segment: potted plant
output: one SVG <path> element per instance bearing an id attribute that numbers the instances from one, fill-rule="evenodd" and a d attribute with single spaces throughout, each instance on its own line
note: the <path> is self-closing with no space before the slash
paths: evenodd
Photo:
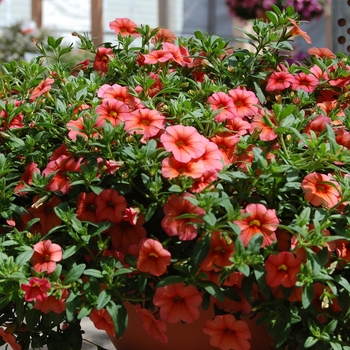
<path id="1" fill-rule="evenodd" d="M 0 279 L 1 339 L 16 350 L 43 347 L 81 349 L 83 336 L 79 320 L 89 316 L 97 328 L 105 330 L 115 343 L 134 322 L 127 322 L 133 311 L 145 329 L 165 347 L 168 342 L 166 327 L 179 324 L 185 329 L 204 317 L 200 336 L 193 335 L 195 343 L 204 337 L 209 348 L 242 350 L 257 349 L 270 341 L 260 337 L 261 346 L 250 345 L 251 338 L 256 338 L 253 324 L 262 324 L 268 332 L 275 349 L 349 349 L 349 242 L 350 134 L 348 86 L 350 79 L 349 57 L 321 48 L 311 48 L 303 63 L 289 65 L 286 60 L 294 37 L 299 34 L 309 41 L 308 35 L 298 27 L 297 16 L 291 7 L 281 12 L 277 6 L 265 14 L 270 21 L 253 20 L 254 33 L 247 37 L 255 50 L 233 50 L 225 39 L 196 32 L 190 39 L 179 38 L 164 28 L 151 29 L 148 25 L 138 26 L 129 19 L 119 18 L 109 24 L 116 34 L 116 41 L 96 47 L 87 36 L 78 34 L 81 48 L 94 54 L 94 61 L 66 62 L 61 60 L 73 47 L 61 47 L 61 39 L 48 38 L 47 43 L 36 42 L 40 55 L 30 62 L 14 61 L 3 65 L 0 80 L 0 193 L 1 223 Z M 142 329 L 133 338 L 141 337 Z"/>

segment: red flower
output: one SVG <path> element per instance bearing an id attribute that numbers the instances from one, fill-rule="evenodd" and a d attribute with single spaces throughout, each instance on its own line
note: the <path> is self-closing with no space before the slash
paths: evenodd
<path id="1" fill-rule="evenodd" d="M 130 134 L 134 134 L 134 133 L 143 135 L 141 141 L 142 143 L 146 143 L 148 139 L 157 135 L 160 130 L 164 128 L 165 122 L 165 117 L 157 112 L 159 111 L 143 108 L 145 109 L 139 109 L 127 115 L 125 119 L 125 130 Z"/>
<path id="2" fill-rule="evenodd" d="M 290 252 L 281 252 L 276 255 L 272 254 L 269 256 L 265 262 L 265 268 L 267 272 L 266 279 L 266 283 L 271 287 L 276 287 L 281 285 L 287 288 L 294 287 L 297 280 L 297 275 L 300 271 L 301 259 L 296 256 Z"/>
<path id="3" fill-rule="evenodd" d="M 202 302 L 202 297 L 196 288 L 190 285 L 188 286 L 181 282 L 182 283 L 173 284 L 163 287 L 157 288 L 152 303 L 160 308 L 159 314 L 161 319 L 170 323 L 175 323 L 181 321 L 188 323 L 192 322 L 199 318 L 200 313 L 198 309 Z"/>
<path id="4" fill-rule="evenodd" d="M 166 151 L 173 153 L 174 157 L 177 161 L 185 163 L 190 161 L 193 158 L 198 158 L 204 154 L 204 149 L 205 141 L 202 139 L 205 139 L 195 128 L 191 126 L 176 125 L 174 126 L 170 126 L 166 128 L 165 133 L 161 135 L 160 139 Z"/>
<path id="5" fill-rule="evenodd" d="M 32 277 L 29 281 L 29 283 L 27 284 L 21 284 L 21 288 L 24 293 L 24 297 L 25 301 L 29 302 L 35 300 L 42 301 L 47 298 L 47 292 L 50 290 L 51 286 L 50 282 L 45 278 Z"/>
<path id="6" fill-rule="evenodd" d="M 95 309 L 90 313 L 89 317 L 92 322 L 97 329 L 104 330 L 111 338 L 115 338 L 116 336 L 115 332 L 114 323 L 110 315 L 107 310 L 103 308 L 99 310 Z"/>
<path id="7" fill-rule="evenodd" d="M 38 310 L 46 314 L 52 312 L 57 313 L 55 314 L 60 314 L 66 310 L 66 300 L 68 296 L 68 292 L 66 289 L 62 291 L 62 294 L 60 298 L 57 298 L 53 295 L 51 295 L 46 298 L 42 301 L 40 301 L 36 300 L 34 304 L 34 309 Z"/>
<path id="8" fill-rule="evenodd" d="M 144 240 L 140 244 L 139 256 L 137 260 L 137 267 L 140 271 L 144 272 L 149 273 L 155 276 L 159 276 L 165 273 L 167 270 L 166 266 L 169 266 L 171 261 L 171 255 L 168 250 L 164 249 L 162 244 L 155 240 L 149 238 Z"/>
<path id="9" fill-rule="evenodd" d="M 30 102 L 33 102 L 39 97 L 47 92 L 51 89 L 51 84 L 54 83 L 54 79 L 51 78 L 47 78 L 40 82 L 40 83 L 32 92 L 30 96 Z"/>
<path id="10" fill-rule="evenodd" d="M 56 267 L 56 263 L 62 259 L 62 251 L 61 247 L 57 244 L 53 243 L 49 240 L 45 240 L 39 242 L 34 245 L 34 253 L 31 258 L 33 265 L 34 270 L 37 272 L 45 272 L 45 271 L 49 274 L 53 272 Z"/>
<path id="11" fill-rule="evenodd" d="M 240 320 L 236 320 L 234 316 L 230 314 L 223 315 L 217 316 L 212 320 L 206 321 L 203 331 L 206 334 L 210 335 L 210 344 L 213 346 L 223 350 L 250 350 L 250 345 L 248 339 L 251 339 L 251 333 L 249 329 L 248 324 L 244 321 Z"/>
<path id="12" fill-rule="evenodd" d="M 333 207 L 339 203 L 341 190 L 339 184 L 333 180 L 330 176 L 314 172 L 307 175 L 303 180 L 301 184 L 301 188 L 305 191 L 305 199 L 315 206 L 319 206 L 321 205 L 327 208 Z"/>
<path id="13" fill-rule="evenodd" d="M 23 174 L 20 179 L 20 181 L 16 186 L 14 189 L 14 193 L 18 194 L 22 196 L 28 193 L 27 192 L 22 190 L 23 189 L 27 187 L 26 185 L 31 185 L 33 181 L 32 180 L 35 172 L 36 173 L 40 173 L 40 171 L 37 164 L 33 162 L 32 162 L 27 165 Z"/>
<path id="14" fill-rule="evenodd" d="M 150 335 L 161 342 L 161 343 L 166 344 L 168 343 L 168 338 L 164 333 L 166 332 L 167 328 L 166 324 L 162 321 L 155 318 L 155 317 L 149 310 L 145 308 L 141 308 L 139 304 L 135 306 L 136 311 L 141 318 L 143 327 L 147 332 Z"/>
<path id="15" fill-rule="evenodd" d="M 110 29 L 114 30 L 115 34 L 119 34 L 123 37 L 133 35 L 131 36 L 139 37 L 140 35 L 135 29 L 137 28 L 137 24 L 130 19 L 126 18 L 116 18 L 115 20 L 110 22 L 109 25 Z"/>
<path id="16" fill-rule="evenodd" d="M 111 58 L 114 58 L 113 50 L 109 48 L 99 47 L 97 50 L 93 66 L 94 70 L 104 73 L 108 72 L 108 62 L 109 64 Z"/>
<path id="17" fill-rule="evenodd" d="M 8 344 L 12 347 L 13 350 L 21 350 L 22 348 L 22 346 L 16 342 L 16 337 L 12 335 L 13 334 L 7 332 L 4 328 L 0 327 L 0 335 L 4 342 Z"/>
<path id="18" fill-rule="evenodd" d="M 96 212 L 96 201 L 97 195 L 93 192 L 88 193 L 82 192 L 78 196 L 77 200 L 76 209 L 77 218 L 82 221 L 89 221 L 95 223 L 97 223 Z"/>
<path id="19" fill-rule="evenodd" d="M 123 213 L 127 206 L 126 202 L 125 197 L 118 194 L 118 192 L 112 189 L 107 189 L 100 192 L 100 193 L 95 200 L 96 206 L 96 217 L 98 221 L 104 221 L 104 220 L 116 223 L 122 221 Z"/>
<path id="20" fill-rule="evenodd" d="M 319 83 L 319 80 L 312 74 L 307 74 L 303 72 L 300 72 L 294 76 L 294 81 L 292 84 L 292 89 L 295 90 L 301 89 L 304 90 L 309 93 L 314 91 Z"/>
<path id="21" fill-rule="evenodd" d="M 186 197 L 190 197 L 191 195 L 185 193 L 180 196 L 175 195 L 177 194 L 172 194 L 169 198 L 163 209 L 165 215 L 161 222 L 161 226 L 169 236 L 179 236 L 179 240 L 191 240 L 195 238 L 197 234 L 197 230 L 196 223 L 200 223 L 202 221 L 198 218 L 187 218 L 177 219 L 178 216 L 185 214 L 194 214 L 201 217 L 205 214 L 205 210 L 192 204 Z"/>
<path id="22" fill-rule="evenodd" d="M 275 231 L 277 230 L 279 223 L 275 210 L 268 209 L 262 204 L 248 204 L 246 208 L 241 211 L 242 215 L 248 214 L 250 215 L 240 220 L 235 220 L 234 223 L 239 226 L 241 230 L 240 237 L 244 245 L 247 246 L 252 237 L 257 234 L 261 233 L 263 237 L 262 247 L 264 247 L 272 244 L 276 238 Z"/>
<path id="23" fill-rule="evenodd" d="M 294 82 L 294 76 L 288 72 L 282 71 L 278 72 L 273 72 L 271 76 L 269 77 L 266 88 L 266 91 L 272 92 L 276 91 L 278 92 L 286 89 L 290 87 Z"/>

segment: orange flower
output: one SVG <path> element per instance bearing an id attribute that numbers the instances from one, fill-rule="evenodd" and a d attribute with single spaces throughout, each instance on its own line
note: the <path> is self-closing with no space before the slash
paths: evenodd
<path id="1" fill-rule="evenodd" d="M 173 57 L 172 53 L 166 50 L 154 50 L 148 54 L 145 54 L 143 55 L 144 59 L 144 64 L 152 64 L 163 63 L 168 61 L 172 59 Z"/>
<path id="2" fill-rule="evenodd" d="M 218 92 L 213 94 L 208 98 L 207 102 L 210 106 L 213 111 L 218 111 L 218 114 L 215 115 L 214 120 L 220 122 L 232 119 L 234 119 L 236 116 L 232 98 L 225 93 L 223 92 Z"/>
<path id="3" fill-rule="evenodd" d="M 339 203 L 341 190 L 339 184 L 335 181 L 329 176 L 324 174 L 314 172 L 307 175 L 303 180 L 301 184 L 301 188 L 305 191 L 305 199 L 315 206 L 319 206 L 321 205 L 327 208 L 333 207 Z"/>
<path id="4" fill-rule="evenodd" d="M 133 36 L 138 37 L 141 35 L 136 31 L 137 25 L 137 24 L 130 19 L 126 18 L 116 18 L 115 20 L 110 22 L 109 25 L 110 29 L 114 30 L 115 34 L 119 34 L 123 37 L 128 36 Z"/>
<path id="5" fill-rule="evenodd" d="M 299 36 L 303 37 L 308 44 L 311 44 L 312 42 L 310 38 L 306 32 L 302 30 L 301 29 L 297 24 L 296 21 L 290 18 L 289 19 L 293 26 L 293 30 L 292 28 L 287 34 L 287 36 Z"/>
<path id="6" fill-rule="evenodd" d="M 161 243 L 151 238 L 143 240 L 140 244 L 139 256 L 137 260 L 137 267 L 140 271 L 144 272 L 149 273 L 155 276 L 159 276 L 165 273 L 167 270 L 166 266 L 170 265 L 171 259 L 171 254 L 165 249 Z"/>
<path id="7" fill-rule="evenodd" d="M 201 177 L 205 171 L 205 169 L 202 162 L 198 161 L 191 161 L 183 163 L 178 161 L 172 156 L 162 160 L 162 176 L 169 179 L 176 178 L 180 176 L 187 176 L 196 179 Z"/>
<path id="8" fill-rule="evenodd" d="M 12 335 L 13 334 L 7 332 L 4 328 L 0 327 L 0 336 L 3 340 L 5 342 L 11 346 L 13 350 L 21 350 L 22 348 L 22 346 L 16 342 L 16 337 Z"/>
<path id="9" fill-rule="evenodd" d="M 50 78 L 47 78 L 40 82 L 40 83 L 32 92 L 30 96 L 30 102 L 32 102 L 36 100 L 39 97 L 47 92 L 51 89 L 51 84 L 55 83 L 54 82 L 54 79 Z"/>
<path id="10" fill-rule="evenodd" d="M 154 44 L 161 41 L 164 42 L 174 43 L 175 42 L 177 38 L 175 34 L 170 30 L 165 28 L 160 28 L 157 32 L 152 38 L 151 42 Z"/>
<path id="11" fill-rule="evenodd" d="M 203 331 L 206 334 L 210 335 L 210 344 L 215 347 L 217 347 L 222 350 L 249 350 L 251 346 L 248 339 L 251 339 L 251 333 L 249 329 L 248 324 L 244 321 L 240 320 L 236 320 L 234 316 L 230 314 L 216 316 L 213 320 L 206 321 Z"/>
<path id="12" fill-rule="evenodd" d="M 167 328 L 166 324 L 162 321 L 155 318 L 155 317 L 149 310 L 145 308 L 141 308 L 139 304 L 135 306 L 136 311 L 141 318 L 142 320 L 143 327 L 147 332 L 150 335 L 161 342 L 161 343 L 166 344 L 168 343 L 168 338 L 164 333 L 166 332 Z"/>
<path id="13" fill-rule="evenodd" d="M 332 51 L 327 48 L 318 48 L 314 47 L 309 49 L 308 49 L 307 53 L 310 55 L 313 55 L 319 58 L 328 58 L 332 59 L 337 57 L 336 56 Z"/>
<path id="14" fill-rule="evenodd" d="M 301 259 L 300 259 L 290 252 L 281 252 L 276 255 L 272 254 L 269 256 L 265 262 L 265 268 L 267 272 L 266 279 L 267 284 L 272 287 L 276 287 L 281 285 L 287 288 L 294 287 L 297 280 L 297 275 L 300 270 Z"/>
<path id="15" fill-rule="evenodd" d="M 179 236 L 179 240 L 191 240 L 195 238 L 197 234 L 197 228 L 196 224 L 202 221 L 198 218 L 187 218 L 177 219 L 178 216 L 185 214 L 194 214 L 198 216 L 203 216 L 205 213 L 204 209 L 198 207 L 193 204 L 185 198 L 192 195 L 185 193 L 180 196 L 175 195 L 177 194 L 172 194 L 169 198 L 163 209 L 165 215 L 161 222 L 161 226 L 169 236 Z"/>
<path id="16" fill-rule="evenodd" d="M 96 108 L 96 112 L 98 115 L 98 120 L 97 122 L 99 126 L 108 120 L 114 127 L 125 121 L 126 117 L 128 117 L 130 113 L 130 109 L 129 109 L 128 105 L 118 100 L 108 98 L 108 99 L 103 100 L 101 104 Z"/>
<path id="17" fill-rule="evenodd" d="M 247 246 L 252 237 L 257 234 L 262 234 L 263 238 L 262 247 L 264 247 L 272 244 L 276 238 L 275 231 L 277 230 L 279 223 L 275 210 L 271 209 L 267 209 L 263 204 L 248 204 L 246 208 L 241 211 L 242 215 L 249 214 L 249 215 L 240 220 L 235 220 L 234 223 L 239 226 L 241 232 L 239 237 L 240 237 L 244 245 Z"/>
<path id="18" fill-rule="evenodd" d="M 228 93 L 232 100 L 234 105 L 233 108 L 233 112 L 236 116 L 241 118 L 246 117 L 251 117 L 258 113 L 258 107 L 259 101 L 254 92 L 248 91 L 244 87 L 240 87 L 235 89 L 229 90 Z"/>
<path id="19" fill-rule="evenodd" d="M 205 259 L 201 262 L 200 266 L 202 270 L 207 271 L 220 271 L 226 266 L 231 265 L 230 259 L 234 251 L 233 242 L 228 241 L 227 237 L 223 236 L 220 231 L 215 231 L 211 233 L 210 242 L 210 250 Z"/>
<path id="20" fill-rule="evenodd" d="M 160 308 L 159 314 L 161 319 L 170 323 L 176 323 L 180 321 L 190 323 L 199 318 L 200 313 L 198 309 L 202 302 L 202 297 L 196 288 L 192 285 L 186 286 L 183 282 L 169 285 L 163 287 L 157 288 L 152 303 Z"/>
<path id="21" fill-rule="evenodd" d="M 96 206 L 96 217 L 98 221 L 102 221 L 106 220 L 115 223 L 122 221 L 123 213 L 127 206 L 125 197 L 118 194 L 118 192 L 112 189 L 107 189 L 100 192 L 100 193 L 95 200 Z"/>
<path id="22" fill-rule="evenodd" d="M 115 332 L 114 323 L 110 315 L 107 310 L 103 308 L 99 310 L 95 308 L 90 314 L 89 316 L 94 325 L 97 329 L 104 330 L 111 338 L 115 338 L 116 337 Z"/>

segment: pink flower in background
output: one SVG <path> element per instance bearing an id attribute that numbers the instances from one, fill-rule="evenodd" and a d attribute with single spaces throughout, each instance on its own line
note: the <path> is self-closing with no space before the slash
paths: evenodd
<path id="1" fill-rule="evenodd" d="M 137 24 L 130 19 L 128 18 L 116 18 L 115 20 L 110 22 L 109 25 L 110 29 L 114 30 L 115 34 L 119 34 L 123 37 L 128 36 L 133 36 L 138 37 L 141 35 L 136 31 L 137 25 Z"/>

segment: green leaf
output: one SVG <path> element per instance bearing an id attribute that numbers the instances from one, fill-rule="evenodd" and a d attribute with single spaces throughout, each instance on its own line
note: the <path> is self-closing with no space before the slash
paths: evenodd
<path id="1" fill-rule="evenodd" d="M 78 312 L 81 301 L 81 296 L 79 295 L 74 294 L 74 292 L 70 292 L 70 293 L 66 301 L 66 314 L 67 320 L 68 322 L 72 322 L 77 313 Z"/>
<path id="2" fill-rule="evenodd" d="M 210 250 L 210 240 L 211 236 L 210 234 L 206 234 L 199 240 L 198 240 L 194 247 L 193 252 L 193 259 L 192 259 L 194 267 L 197 268 L 200 264 L 206 257 L 208 254 Z"/>
<path id="3" fill-rule="evenodd" d="M 64 251 L 62 259 L 64 260 L 75 254 L 81 247 L 81 245 L 77 245 L 79 244 L 72 246 L 69 247 Z"/>
<path id="4" fill-rule="evenodd" d="M 97 306 L 96 306 L 98 310 L 100 310 L 108 304 L 111 299 L 111 295 L 105 290 L 103 290 L 99 295 L 97 302 Z"/>
<path id="5" fill-rule="evenodd" d="M 28 247 L 29 249 L 19 254 L 16 258 L 16 264 L 19 265 L 23 265 L 27 263 L 29 261 L 33 254 L 33 249 Z"/>
<path id="6" fill-rule="evenodd" d="M 175 276 L 169 276 L 164 278 L 160 281 L 157 283 L 156 288 L 161 287 L 163 287 L 167 285 L 174 284 L 182 282 L 184 282 L 185 278 L 181 276 L 177 276 L 173 275 Z"/>
<path id="7" fill-rule="evenodd" d="M 88 305 L 90 306 L 85 306 L 80 309 L 77 317 L 79 319 L 83 319 L 85 317 L 89 316 L 89 315 L 93 309 L 93 306 L 92 306 Z"/>
<path id="8" fill-rule="evenodd" d="M 248 265 L 244 264 L 245 265 L 242 265 L 237 268 L 239 272 L 240 270 L 241 274 L 242 272 L 244 276 L 249 276 L 250 272 L 250 269 Z"/>
<path id="9" fill-rule="evenodd" d="M 238 236 L 235 241 L 235 243 L 234 248 L 235 254 L 240 255 L 241 255 L 245 252 L 245 248 L 243 243 L 239 236 Z"/>
<path id="10" fill-rule="evenodd" d="M 223 293 L 216 283 L 207 281 L 199 283 L 204 289 L 206 292 L 213 296 L 218 300 L 222 302 L 224 301 L 224 295 Z"/>
<path id="11" fill-rule="evenodd" d="M 128 322 L 128 316 L 127 311 L 124 305 L 117 305 L 112 301 L 110 301 L 106 308 L 110 315 L 113 321 L 115 327 L 115 331 L 116 335 L 118 338 L 122 336 L 126 329 Z"/>
<path id="12" fill-rule="evenodd" d="M 102 278 L 104 277 L 101 271 L 94 269 L 87 269 L 84 271 L 84 275 L 92 276 L 93 277 L 98 278 Z"/>
<path id="13" fill-rule="evenodd" d="M 312 284 L 308 284 L 310 285 L 305 286 L 302 293 L 302 302 L 303 308 L 307 309 L 310 305 L 314 297 L 314 288 Z"/>
<path id="14" fill-rule="evenodd" d="M 318 339 L 311 336 L 309 336 L 306 340 L 304 344 L 305 349 L 306 348 L 309 348 L 316 344 L 318 341 Z"/>
<path id="15" fill-rule="evenodd" d="M 69 284 L 76 281 L 83 273 L 86 267 L 86 265 L 84 264 L 82 264 L 75 266 L 75 264 L 74 264 L 66 276 L 64 280 L 64 285 Z"/>
<path id="16" fill-rule="evenodd" d="M 275 341 L 275 345 L 277 348 L 281 346 L 287 339 L 290 333 L 290 323 L 288 323 L 280 319 L 279 319 L 274 328 Z"/>

